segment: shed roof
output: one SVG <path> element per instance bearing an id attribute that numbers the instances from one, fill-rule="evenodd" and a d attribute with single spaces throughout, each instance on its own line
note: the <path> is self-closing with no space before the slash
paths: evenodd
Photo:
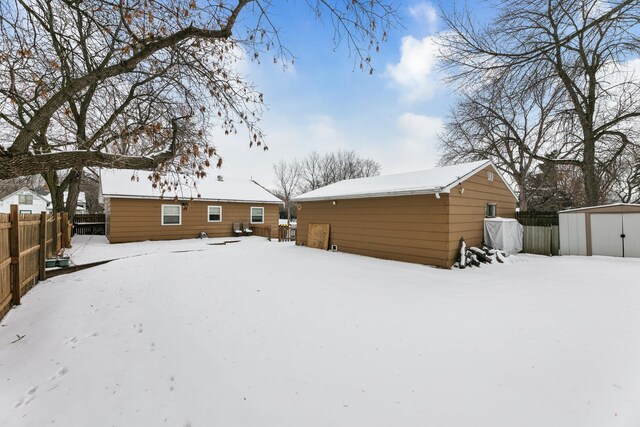
<path id="1" fill-rule="evenodd" d="M 487 166 L 492 166 L 497 174 L 500 174 L 489 160 L 480 161 L 435 168 L 419 171 L 346 180 L 342 181 L 305 193 L 294 198 L 296 202 L 341 199 L 379 197 L 409 195 L 441 193 L 447 193 L 456 185 L 470 177 Z"/>
<path id="2" fill-rule="evenodd" d="M 179 187 L 175 194 L 166 192 L 164 198 L 171 198 L 175 195 L 180 199 L 185 200 L 197 199 L 208 201 L 271 203 L 282 204 L 281 200 L 250 179 L 229 179 L 225 178 L 222 182 L 212 175 L 197 182 L 197 189 L 186 184 Z M 101 175 L 101 196 L 107 198 L 138 198 L 157 199 L 161 197 L 160 191 L 152 187 L 151 182 L 147 179 L 148 171 L 122 170 L 102 170 Z M 136 181 L 131 179 L 133 175 L 140 177 Z"/>
<path id="3" fill-rule="evenodd" d="M 615 204 L 601 205 L 570 209 L 560 211 L 557 213 L 573 213 L 593 211 L 607 211 L 614 212 L 612 211 L 627 212 L 640 212 L 640 204 L 614 203 Z"/>

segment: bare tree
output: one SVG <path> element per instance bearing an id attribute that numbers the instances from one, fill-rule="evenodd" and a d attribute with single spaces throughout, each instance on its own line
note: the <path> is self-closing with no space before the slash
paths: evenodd
<path id="1" fill-rule="evenodd" d="M 288 225 L 291 221 L 291 210 L 294 204 L 291 199 L 297 194 L 299 188 L 300 176 L 300 164 L 297 160 L 288 161 L 281 160 L 273 165 L 276 187 L 274 194 L 275 194 L 284 201 Z"/>
<path id="2" fill-rule="evenodd" d="M 607 181 L 611 183 L 613 197 L 610 201 L 614 202 L 619 201 L 625 203 L 640 203 L 640 151 L 636 148 L 626 153 L 613 168 L 610 169 L 610 176 Z"/>
<path id="3" fill-rule="evenodd" d="M 321 155 L 314 151 L 300 161 L 300 192 L 310 191 L 333 183 L 348 179 L 359 178 L 380 175 L 381 167 L 379 163 L 371 159 L 359 157 L 354 151 L 337 151 Z"/>
<path id="4" fill-rule="evenodd" d="M 80 171 L 85 167 L 105 167 L 155 170 L 151 177 L 154 184 L 167 189 L 178 184 L 162 177 L 166 171 L 203 174 L 201 167 L 217 154 L 206 133 L 201 135 L 195 122 L 198 114 L 206 116 L 227 133 L 235 133 L 242 127 L 246 128 L 250 145 L 265 146 L 258 122 L 262 108 L 262 95 L 239 75 L 234 64 L 238 57 L 246 55 L 256 61 L 267 55 L 275 60 L 287 61 L 291 58 L 270 21 L 270 15 L 278 6 L 270 0 L 245 0 L 210 2 L 187 0 L 139 0 L 76 2 L 62 0 L 0 1 L 0 131 L 4 145 L 0 150 L 0 178 L 62 170 Z M 331 3 L 320 0 L 308 3 L 316 16 L 325 18 L 333 26 L 335 42 L 348 44 L 362 69 L 372 71 L 370 52 L 375 51 L 395 21 L 395 10 L 385 1 L 358 1 L 342 0 Z M 169 84 L 170 90 L 163 101 L 152 88 Z M 148 120 L 134 124 L 128 118 L 137 107 L 136 119 L 148 113 Z M 84 134 L 83 126 L 90 126 L 92 134 Z M 132 91 L 139 104 L 128 98 Z M 175 109 L 174 101 L 177 97 L 181 108 Z M 141 94 L 149 94 L 146 101 L 140 99 Z M 239 23 L 242 16 L 250 26 Z"/>
<path id="5" fill-rule="evenodd" d="M 545 150 L 536 152 L 523 142 L 521 149 L 534 159 L 559 165 L 576 166 L 582 171 L 586 204 L 595 205 L 603 199 L 601 180 L 611 166 L 637 141 L 638 121 L 640 114 L 640 81 L 625 69 L 625 61 L 638 54 L 639 48 L 637 32 L 640 24 L 640 2 L 629 0 L 603 2 L 599 0 L 552 0 L 544 3 L 531 0 L 514 0 L 499 2 L 496 19 L 486 25 L 477 26 L 468 12 L 445 14 L 445 20 L 450 30 L 441 39 L 445 70 L 450 71 L 451 81 L 461 87 L 472 88 L 501 81 L 506 82 L 512 96 L 530 92 L 543 83 L 560 89 L 559 99 L 549 117 L 553 119 L 555 129 L 545 141 Z"/>
<path id="6" fill-rule="evenodd" d="M 530 185 L 529 175 L 533 173 L 539 163 L 530 153 L 541 154 L 550 131 L 554 131 L 554 119 L 549 117 L 558 100 L 557 91 L 543 84 L 527 93 L 510 93 L 503 80 L 479 88 L 471 94 L 464 94 L 453 110 L 445 125 L 444 133 L 440 135 L 441 165 L 488 159 L 515 184 L 519 197 L 520 209 L 527 210 L 528 201 L 538 189 Z"/>

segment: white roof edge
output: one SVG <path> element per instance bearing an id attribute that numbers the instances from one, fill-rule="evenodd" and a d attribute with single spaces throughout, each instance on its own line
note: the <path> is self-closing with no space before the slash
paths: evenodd
<path id="1" fill-rule="evenodd" d="M 273 201 L 238 199 L 221 199 L 201 198 L 193 198 L 179 197 L 177 201 L 195 201 L 218 202 L 241 203 L 251 203 L 274 204 L 284 204 L 284 201 Z M 169 196 L 162 198 L 159 196 L 126 195 L 115 194 L 102 194 L 102 198 L 137 199 L 156 200 L 160 200 L 170 202 L 175 201 L 174 197 Z"/>
<path id="2" fill-rule="evenodd" d="M 492 167 L 495 172 L 501 179 L 503 183 L 509 190 L 517 201 L 519 201 L 518 197 L 505 179 L 500 171 L 496 167 L 491 160 L 485 160 L 483 163 L 466 174 L 454 180 L 454 181 L 443 187 L 428 189 L 405 190 L 395 191 L 379 192 L 365 193 L 346 195 L 304 198 L 296 197 L 291 199 L 296 202 L 338 200 L 345 199 L 368 198 L 390 197 L 412 195 L 422 195 L 440 193 L 449 193 L 452 188 L 468 179 L 489 165 Z"/>
<path id="3" fill-rule="evenodd" d="M 294 201 L 302 202 L 309 201 L 324 201 L 335 200 L 354 199 L 371 198 L 390 197 L 412 195 L 425 195 L 439 193 L 447 193 L 450 191 L 440 188 L 434 189 L 407 190 L 399 191 L 380 192 L 370 193 L 364 193 L 347 195 L 329 196 L 321 197 L 301 198 L 295 197 L 291 199 Z"/>
<path id="4" fill-rule="evenodd" d="M 24 186 L 7 195 L 1 199 L 0 200 L 4 200 L 24 190 L 26 190 L 32 193 L 37 197 L 43 200 L 48 203 L 50 202 L 44 197 L 45 196 L 40 195 L 37 191 L 32 189 Z"/>
<path id="5" fill-rule="evenodd" d="M 515 193 L 509 184 L 504 178 L 502 174 L 491 160 L 486 160 L 485 162 L 474 170 L 470 172 L 466 175 L 456 180 L 444 188 L 449 192 L 452 188 L 466 180 L 480 171 L 489 164 L 498 175 L 501 179 L 503 183 L 509 190 L 517 201 L 519 202 L 519 197 Z"/>
<path id="6" fill-rule="evenodd" d="M 458 178 L 449 184 L 444 187 L 443 188 L 447 190 L 448 193 L 452 188 L 466 180 L 484 168 L 489 164 L 493 165 L 489 160 L 485 160 L 483 164 L 479 165 L 478 167 L 471 171 L 461 177 Z M 495 170 L 495 165 L 494 168 Z"/>
<path id="7" fill-rule="evenodd" d="M 592 209 L 605 208 L 610 207 L 623 206 L 640 207 L 640 204 L 624 203 L 620 202 L 618 203 L 614 203 L 605 205 L 589 206 L 585 207 L 568 209 L 560 211 L 558 211 L 559 215 L 561 213 L 567 213 L 571 212 L 584 211 Z"/>

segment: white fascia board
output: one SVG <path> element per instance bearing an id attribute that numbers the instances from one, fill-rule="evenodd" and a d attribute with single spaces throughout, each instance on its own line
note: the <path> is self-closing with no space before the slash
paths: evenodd
<path id="1" fill-rule="evenodd" d="M 250 203 L 269 204 L 273 204 L 284 205 L 284 201 L 275 201 L 253 200 L 225 199 L 201 198 L 190 198 L 180 197 L 176 200 L 181 201 L 197 201 L 216 202 L 239 203 Z M 109 194 L 102 194 L 105 199 L 109 198 L 120 199 L 137 199 L 170 201 L 174 201 L 176 199 L 170 196 L 162 198 L 159 196 L 143 196 L 131 195 Z"/>
<path id="2" fill-rule="evenodd" d="M 594 209 L 613 207 L 622 207 L 627 206 L 636 207 L 640 207 L 640 204 L 634 204 L 626 203 L 618 202 L 620 203 L 616 203 L 604 205 L 591 206 L 579 208 L 575 208 L 563 210 L 558 212 L 559 213 L 568 213 L 573 212 L 586 211 Z"/>
<path id="3" fill-rule="evenodd" d="M 454 187 L 460 184 L 479 172 L 483 169 L 488 165 L 492 167 L 495 173 L 499 176 L 503 183 L 509 190 L 517 201 L 519 201 L 518 197 L 508 183 L 504 178 L 502 174 L 490 160 L 487 160 L 486 162 L 466 175 L 456 180 L 444 188 L 447 193 Z"/>
<path id="4" fill-rule="evenodd" d="M 396 191 L 382 192 L 366 193 L 320 197 L 304 198 L 293 198 L 292 200 L 296 202 L 321 201 L 341 200 L 350 199 L 380 198 L 413 195 L 425 195 L 439 193 L 449 193 L 449 190 L 442 188 L 438 188 L 434 189 L 430 189 L 408 190 Z"/>

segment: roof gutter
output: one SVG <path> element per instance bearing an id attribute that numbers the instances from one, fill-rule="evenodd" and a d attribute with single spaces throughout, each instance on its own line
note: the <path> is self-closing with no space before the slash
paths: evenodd
<path id="1" fill-rule="evenodd" d="M 449 193 L 449 189 L 440 187 L 432 189 L 409 190 L 399 191 L 394 191 L 370 193 L 350 194 L 331 196 L 300 198 L 293 198 L 292 200 L 296 202 L 319 201 L 325 201 L 349 199 L 379 198 L 386 197 L 391 197 L 415 195 L 424 195 L 444 193 Z"/>
<path id="2" fill-rule="evenodd" d="M 199 198 L 178 197 L 177 200 L 179 201 L 194 201 L 217 202 L 240 203 L 251 203 L 274 204 L 284 204 L 283 201 L 246 200 L 230 199 L 225 199 Z M 104 194 L 101 196 L 105 199 L 109 198 L 130 199 L 160 200 L 168 202 L 176 201 L 174 197 L 149 196 L 126 195 L 112 194 Z"/>

